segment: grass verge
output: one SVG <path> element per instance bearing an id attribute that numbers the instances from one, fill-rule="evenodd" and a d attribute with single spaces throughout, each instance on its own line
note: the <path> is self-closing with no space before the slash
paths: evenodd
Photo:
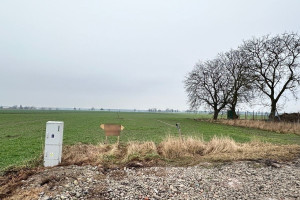
<path id="1" fill-rule="evenodd" d="M 79 144 L 66 147 L 64 150 L 64 156 L 62 164 L 67 165 L 73 164 L 80 165 L 86 164 L 99 165 L 120 165 L 125 166 L 133 161 L 158 163 L 153 160 L 160 160 L 160 163 L 168 164 L 169 163 L 174 163 L 171 165 L 182 165 L 181 161 L 184 161 L 188 166 L 192 163 L 198 163 L 204 161 L 231 161 L 242 160 L 269 159 L 283 161 L 291 160 L 298 156 L 300 151 L 300 145 L 277 145 L 269 143 L 257 141 L 253 141 L 246 143 L 238 143 L 228 137 L 213 137 L 211 141 L 206 142 L 202 139 L 193 137 L 181 138 L 168 136 L 161 143 L 157 144 L 153 142 L 130 142 L 126 144 L 110 144 L 88 145 Z"/>
<path id="2" fill-rule="evenodd" d="M 223 124 L 234 126 L 244 127 L 255 128 L 262 130 L 272 131 L 275 132 L 280 133 L 284 133 L 288 134 L 290 133 L 300 135 L 300 125 L 299 123 L 279 122 L 264 121 L 254 120 L 219 120 L 216 122 L 219 122 Z"/>

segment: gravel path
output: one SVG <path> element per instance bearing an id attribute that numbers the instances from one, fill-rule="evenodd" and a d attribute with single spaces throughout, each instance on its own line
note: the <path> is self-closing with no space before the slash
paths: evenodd
<path id="1" fill-rule="evenodd" d="M 29 178 L 23 186 L 23 189 L 27 189 L 39 187 L 43 187 L 43 191 L 39 195 L 39 199 L 135 199 L 240 199 L 300 199 L 300 159 L 292 163 L 267 165 L 254 162 L 235 162 L 228 164 L 218 164 L 220 165 L 206 163 L 201 165 L 190 167 L 157 167 L 133 169 L 123 168 L 125 169 L 111 170 L 105 172 L 97 167 L 87 166 L 72 166 L 52 168 L 34 175 Z"/>

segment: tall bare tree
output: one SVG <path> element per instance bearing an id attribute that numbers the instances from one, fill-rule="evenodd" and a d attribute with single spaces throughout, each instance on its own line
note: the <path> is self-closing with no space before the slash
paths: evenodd
<path id="1" fill-rule="evenodd" d="M 228 87 L 230 79 L 222 63 L 218 58 L 213 60 L 202 63 L 197 63 L 192 71 L 188 75 L 185 80 L 185 88 L 188 94 L 189 101 L 191 109 L 196 109 L 200 107 L 198 106 L 204 105 L 209 107 L 213 109 L 214 111 L 213 119 L 217 119 L 219 112 L 224 109 L 228 102 L 230 95 L 231 91 Z"/>
<path id="2" fill-rule="evenodd" d="M 228 87 L 231 87 L 230 91 L 231 91 L 228 101 L 228 106 L 233 112 L 233 118 L 236 119 L 238 118 L 236 111 L 237 104 L 239 103 L 250 102 L 254 95 L 253 86 L 253 80 L 250 75 L 251 75 L 251 71 L 249 69 L 248 64 L 249 60 L 247 56 L 244 51 L 239 49 L 237 50 L 231 50 L 223 54 L 219 54 L 219 58 L 230 77 L 230 79 Z"/>
<path id="3" fill-rule="evenodd" d="M 274 120 L 278 102 L 281 97 L 288 91 L 292 92 L 295 97 L 295 90 L 300 82 L 299 70 L 300 71 L 299 57 L 300 53 L 300 38 L 298 34 L 292 33 L 285 33 L 283 34 L 272 37 L 268 36 L 264 36 L 260 38 L 255 38 L 244 42 L 242 48 L 250 59 L 249 65 L 251 68 L 257 89 L 264 95 L 269 98 L 271 110 L 270 113 L 270 119 Z"/>

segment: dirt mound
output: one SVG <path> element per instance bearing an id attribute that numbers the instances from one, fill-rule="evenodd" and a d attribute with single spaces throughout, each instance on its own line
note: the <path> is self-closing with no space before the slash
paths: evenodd
<path id="1" fill-rule="evenodd" d="M 281 115 L 279 115 L 281 121 L 287 122 L 291 122 L 296 123 L 294 122 L 299 123 L 300 121 L 300 113 L 285 113 Z"/>
<path id="2" fill-rule="evenodd" d="M 102 199 L 106 189 L 104 180 L 105 176 L 102 171 L 102 168 L 91 166 L 78 166 L 73 165 L 69 166 L 61 166 L 50 168 L 43 168 L 35 170 L 28 170 L 21 172 L 17 172 L 10 175 L 14 180 L 7 178 L 5 182 L 0 188 L 0 199 L 26 200 L 41 199 Z"/>
<path id="3" fill-rule="evenodd" d="M 22 181 L 25 180 L 26 180 L 32 175 L 36 173 L 40 169 L 21 169 L 19 172 L 15 171 L 7 172 L 4 177 L 0 176 L 0 200 L 4 199 L 4 198 L 13 194 L 15 190 L 23 185 Z"/>

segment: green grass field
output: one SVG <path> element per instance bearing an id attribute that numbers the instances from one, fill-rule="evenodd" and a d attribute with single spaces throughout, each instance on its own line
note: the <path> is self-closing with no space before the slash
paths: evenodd
<path id="1" fill-rule="evenodd" d="M 121 133 L 120 142 L 125 142 L 133 140 L 144 141 L 153 141 L 157 143 L 161 141 L 168 135 L 178 135 L 178 131 L 175 126 L 175 123 L 180 122 L 182 133 L 185 136 L 195 136 L 203 138 L 205 140 L 210 140 L 214 135 L 221 136 L 228 136 L 239 142 L 247 142 L 253 139 L 279 144 L 300 144 L 300 136 L 292 134 L 282 134 L 254 129 L 228 126 L 219 124 L 215 124 L 203 121 L 196 121 L 195 118 L 203 118 L 208 117 L 203 115 L 174 113 L 175 114 L 161 113 L 132 113 L 71 111 L 6 111 L 2 110 L 0 113 L 0 171 L 9 166 L 22 164 L 24 161 L 32 159 L 42 154 L 44 144 L 45 126 L 47 121 L 64 121 L 65 125 L 64 130 L 64 144 L 70 145 L 78 143 L 87 143 L 96 144 L 105 140 L 104 132 L 98 126 L 103 123 L 119 123 L 125 126 L 125 130 Z M 111 143 L 116 142 L 116 137 L 109 138 Z"/>

